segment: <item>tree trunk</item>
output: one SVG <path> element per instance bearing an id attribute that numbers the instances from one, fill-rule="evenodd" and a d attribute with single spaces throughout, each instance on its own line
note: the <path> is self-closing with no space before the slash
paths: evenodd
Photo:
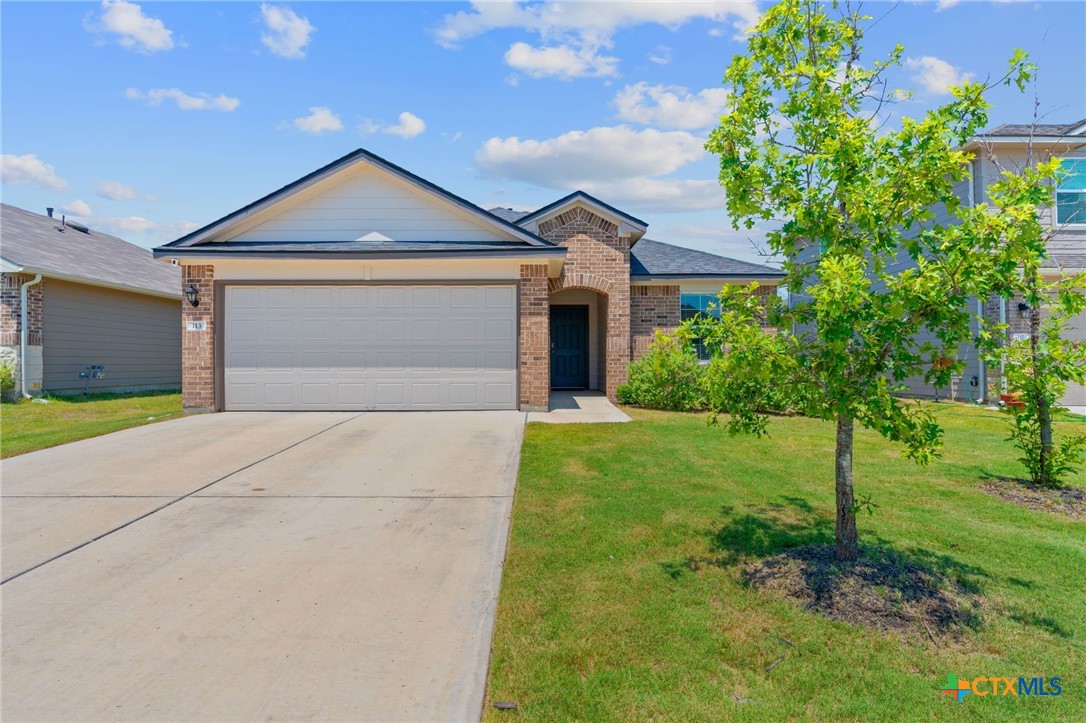
<path id="1" fill-rule="evenodd" d="M 1048 397 L 1041 374 L 1040 343 L 1041 310 L 1039 304 L 1034 303 L 1030 311 L 1029 327 L 1032 374 L 1031 384 L 1033 391 L 1033 401 L 1035 405 L 1040 435 L 1040 446 L 1038 456 L 1037 478 L 1033 481 L 1037 484 L 1044 486 L 1051 484 L 1051 457 L 1053 445 L 1051 409 Z M 1036 281 L 1031 284 L 1031 291 L 1036 289 Z M 1038 297 L 1033 293 L 1034 301 Z"/>
<path id="2" fill-rule="evenodd" d="M 837 560 L 854 560 L 858 554 L 858 538 L 854 505 L 852 462 L 854 430 L 854 422 L 851 417 L 841 414 L 837 420 L 835 477 L 836 481 L 836 526 L 835 530 L 836 556 Z"/>

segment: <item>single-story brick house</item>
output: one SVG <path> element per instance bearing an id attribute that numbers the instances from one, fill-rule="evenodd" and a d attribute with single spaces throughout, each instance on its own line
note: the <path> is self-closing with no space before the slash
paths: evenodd
<path id="1" fill-rule="evenodd" d="M 150 251 L 110 235 L 52 215 L 52 208 L 45 216 L 3 203 L 0 207 L 0 358 L 12 360 L 16 366 L 16 395 L 27 392 L 123 391 L 181 387 L 180 269 L 156 262 Z"/>
<path id="2" fill-rule="evenodd" d="M 193 303 L 183 302 L 183 399 L 186 410 L 320 410 L 547 409 L 552 388 L 599 389 L 611 397 L 625 380 L 629 362 L 646 350 L 655 330 L 676 328 L 683 314 L 702 308 L 722 284 L 759 282 L 771 294 L 782 274 L 774 269 L 645 239 L 646 222 L 579 191 L 530 213 L 481 208 L 361 148 L 204 227 L 153 251 L 157 258 L 181 264 L 183 290 Z"/>

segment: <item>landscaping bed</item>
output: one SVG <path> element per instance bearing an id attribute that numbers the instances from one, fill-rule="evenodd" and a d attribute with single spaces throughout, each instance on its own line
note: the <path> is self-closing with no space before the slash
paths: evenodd
<path id="1" fill-rule="evenodd" d="M 1055 513 L 1078 519 L 1086 518 L 1086 489 L 1074 486 L 1068 486 L 1052 488 L 1036 486 L 1022 480 L 1001 478 L 980 483 L 980 488 L 1001 499 L 1027 508 Z"/>

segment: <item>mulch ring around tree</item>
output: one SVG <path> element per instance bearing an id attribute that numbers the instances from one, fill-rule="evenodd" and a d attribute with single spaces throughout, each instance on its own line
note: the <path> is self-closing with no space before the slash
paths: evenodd
<path id="1" fill-rule="evenodd" d="M 983 482 L 979 487 L 984 491 L 1003 500 L 1025 507 L 1059 514 L 1075 519 L 1086 519 L 1086 489 L 1075 487 L 1048 488 L 1036 486 L 1024 481 L 1009 479 L 996 479 Z"/>
<path id="2" fill-rule="evenodd" d="M 980 600 L 947 575 L 911 561 L 894 552 L 861 548 L 860 557 L 854 562 L 840 562 L 836 560 L 833 546 L 810 545 L 792 549 L 749 564 L 743 570 L 743 578 L 751 587 L 776 593 L 800 602 L 804 607 L 829 618 L 884 631 L 919 632 L 936 642 L 935 633 L 952 632 L 975 625 L 980 611 Z"/>

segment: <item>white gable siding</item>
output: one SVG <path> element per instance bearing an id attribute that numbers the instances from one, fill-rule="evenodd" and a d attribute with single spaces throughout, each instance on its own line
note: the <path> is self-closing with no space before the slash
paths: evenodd
<path id="1" fill-rule="evenodd" d="M 238 230 L 235 234 L 218 240 L 247 242 L 304 241 L 324 242 L 353 240 L 375 231 L 397 241 L 511 241 L 514 237 L 504 236 L 468 215 L 373 168 L 360 168 L 341 178 L 335 178 L 272 209 L 272 215 Z"/>

